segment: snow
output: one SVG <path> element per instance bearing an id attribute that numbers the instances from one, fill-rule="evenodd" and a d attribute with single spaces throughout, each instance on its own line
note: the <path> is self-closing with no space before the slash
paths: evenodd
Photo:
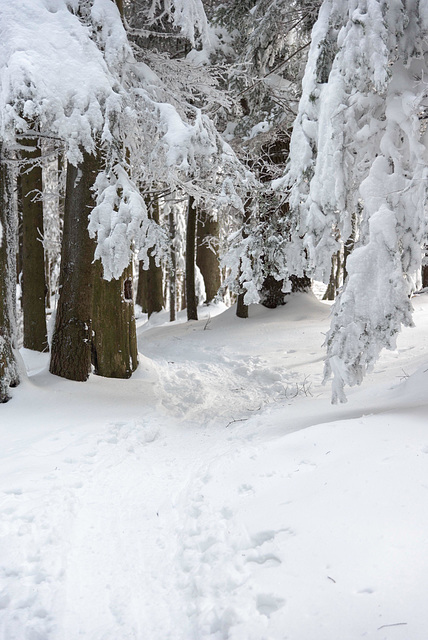
<path id="1" fill-rule="evenodd" d="M 330 307 L 309 294 L 298 294 L 277 310 L 251 306 L 249 320 L 240 320 L 221 304 L 200 308 L 200 321 L 168 323 L 166 312 L 139 319 L 140 367 L 130 380 L 112 380 L 91 376 L 87 384 L 67 381 L 48 374 L 47 355 L 21 351 L 29 375 L 0 410 L 0 640 L 285 640 L 426 639 L 428 574 L 427 545 L 428 436 L 426 431 L 428 336 L 426 331 L 428 296 L 413 297 L 415 329 L 404 329 L 393 352 L 384 353 L 361 387 L 350 391 L 347 405 L 331 406 L 329 388 L 322 387 L 323 334 L 328 330 Z"/>

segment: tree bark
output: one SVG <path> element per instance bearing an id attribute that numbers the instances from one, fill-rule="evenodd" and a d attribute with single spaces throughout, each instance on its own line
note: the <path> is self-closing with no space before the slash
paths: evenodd
<path id="1" fill-rule="evenodd" d="M 95 373 L 101 376 L 113 378 L 129 378 L 138 366 L 137 340 L 132 289 L 132 265 L 129 266 L 118 280 L 105 281 L 103 274 L 101 262 L 97 261 L 94 266 L 93 317 L 92 326 L 93 330 L 92 345 L 92 361 Z"/>
<path id="2" fill-rule="evenodd" d="M 197 256 L 196 261 L 204 280 L 206 295 L 205 304 L 209 304 L 216 297 L 221 285 L 221 278 L 218 254 L 212 247 L 212 241 L 210 245 L 210 238 L 218 241 L 219 229 L 219 224 L 217 220 L 214 220 L 205 214 L 204 220 L 198 219 L 197 230 L 198 243 L 197 246 Z"/>
<path id="3" fill-rule="evenodd" d="M 340 252 L 337 252 L 331 256 L 331 269 L 329 281 L 328 285 L 323 297 L 323 300 L 327 300 L 332 301 L 335 299 L 337 293 L 339 280 L 338 277 L 338 273 L 340 269 Z"/>
<path id="4" fill-rule="evenodd" d="M 197 213 L 194 198 L 189 195 L 186 238 L 186 296 L 187 318 L 188 320 L 198 320 L 197 307 L 197 303 L 195 287 L 195 271 L 196 237 L 196 229 Z"/>
<path id="5" fill-rule="evenodd" d="M 428 265 L 423 265 L 422 267 L 421 274 L 422 284 L 422 288 L 427 288 L 428 286 Z"/>
<path id="6" fill-rule="evenodd" d="M 149 254 L 149 266 L 148 270 L 144 270 L 142 260 L 139 264 L 139 278 L 136 302 L 141 305 L 143 312 L 148 314 L 148 318 L 154 313 L 160 312 L 164 307 L 163 284 L 163 275 L 161 265 L 157 265 L 154 257 Z M 159 223 L 160 216 L 159 211 L 159 200 L 155 195 L 152 200 L 147 199 L 146 202 L 149 217 L 157 223 Z"/>
<path id="7" fill-rule="evenodd" d="M 344 243 L 343 268 L 343 282 L 345 283 L 347 279 L 348 275 L 347 268 L 347 261 L 349 256 L 352 252 L 354 248 L 356 239 L 357 221 L 357 217 L 355 213 L 352 216 L 352 227 L 350 235 Z"/>
<path id="8" fill-rule="evenodd" d="M 45 261 L 43 243 L 43 204 L 40 198 L 42 191 L 42 168 L 37 162 L 41 157 L 41 152 L 36 138 L 25 138 L 21 141 L 25 148 L 22 152 L 24 163 L 20 178 L 22 193 L 21 203 L 22 207 L 22 225 L 23 239 L 22 262 L 22 303 L 24 327 L 23 338 L 23 347 L 42 352 L 48 350 L 45 304 L 46 287 L 45 276 Z"/>
<path id="9" fill-rule="evenodd" d="M 148 270 L 143 269 L 143 261 L 139 261 L 138 266 L 138 280 L 136 298 L 136 304 L 140 305 L 144 314 L 148 312 L 147 300 L 147 296 L 148 282 L 147 278 Z"/>
<path id="10" fill-rule="evenodd" d="M 244 289 L 239 292 L 237 302 L 236 313 L 236 317 L 244 319 L 248 318 L 248 305 L 245 304 L 244 299 L 246 290 Z M 251 200 L 250 198 L 246 201 L 244 209 L 243 230 L 243 238 L 248 237 L 246 227 L 250 217 L 250 210 Z"/>
<path id="11" fill-rule="evenodd" d="M 149 259 L 149 269 L 147 273 L 147 290 L 146 294 L 147 298 L 147 312 L 149 318 L 154 313 L 160 312 L 164 306 L 164 301 L 162 281 L 162 269 L 161 265 L 157 265 L 154 257 L 150 254 Z M 149 217 L 158 224 L 160 219 L 159 206 L 159 199 L 155 195 L 148 204 Z"/>
<path id="12" fill-rule="evenodd" d="M 82 162 L 77 168 L 69 164 L 67 170 L 63 237 L 59 287 L 60 292 L 53 338 L 50 368 L 51 373 L 71 380 L 86 381 L 91 370 L 92 311 L 93 269 L 92 262 L 96 243 L 88 235 L 88 214 L 94 203 L 91 190 L 99 169 L 99 161 L 97 157 L 84 152 Z"/>
<path id="13" fill-rule="evenodd" d="M 248 318 L 248 311 L 249 307 L 245 304 L 244 300 L 245 292 L 243 292 L 238 294 L 237 302 L 236 315 L 239 318 L 245 319 Z"/>
<path id="14" fill-rule="evenodd" d="M 172 322 L 176 320 L 176 294 L 177 282 L 176 265 L 177 261 L 176 256 L 175 237 L 176 233 L 175 216 L 173 209 L 171 207 L 169 214 L 169 224 L 170 246 L 170 257 L 169 280 L 170 315 L 170 321 Z"/>
<path id="15" fill-rule="evenodd" d="M 0 403 L 6 402 L 10 399 L 9 388 L 16 386 L 19 382 L 19 376 L 18 367 L 14 352 L 15 342 L 15 303 L 16 281 L 16 224 L 13 205 L 11 178 L 4 155 L 4 147 L 0 143 Z"/>

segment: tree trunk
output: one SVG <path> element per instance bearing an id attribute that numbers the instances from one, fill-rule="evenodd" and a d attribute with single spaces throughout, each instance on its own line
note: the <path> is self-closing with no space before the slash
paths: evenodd
<path id="1" fill-rule="evenodd" d="M 237 302 L 236 315 L 239 318 L 245 319 L 248 318 L 248 311 L 249 307 L 245 304 L 244 300 L 245 292 L 243 292 L 238 294 Z"/>
<path id="2" fill-rule="evenodd" d="M 148 314 L 148 318 L 154 313 L 160 312 L 164 306 L 164 301 L 162 281 L 162 269 L 161 265 L 157 265 L 154 257 L 149 255 L 149 269 L 144 271 L 142 260 L 139 264 L 139 279 L 136 302 L 141 305 L 143 312 Z M 159 223 L 159 199 L 155 196 L 150 200 L 146 200 L 149 217 L 157 223 Z"/>
<path id="3" fill-rule="evenodd" d="M 118 280 L 106 281 L 103 277 L 103 272 L 101 262 L 97 261 L 94 266 L 93 316 L 92 361 L 97 375 L 113 378 L 129 378 L 138 366 L 137 340 L 132 290 L 132 265 L 129 266 Z"/>
<path id="4" fill-rule="evenodd" d="M 427 288 L 428 286 L 428 245 L 426 244 L 425 243 L 423 250 L 423 255 L 421 271 L 421 285 L 423 289 Z"/>
<path id="5" fill-rule="evenodd" d="M 59 288 L 60 292 L 53 339 L 50 367 L 51 373 L 69 379 L 79 381 L 86 381 L 91 370 L 92 308 L 93 270 L 92 262 L 96 243 L 88 235 L 88 214 L 94 203 L 91 190 L 99 169 L 99 161 L 97 157 L 84 152 L 82 162 L 77 168 L 69 164 L 67 169 L 65 211 Z"/>
<path id="6" fill-rule="evenodd" d="M 121 16 L 122 20 L 124 19 L 124 11 L 123 0 L 115 0 L 115 3 L 118 9 Z"/>
<path id="7" fill-rule="evenodd" d="M 147 299 L 147 309 L 148 317 L 150 317 L 152 313 L 160 312 L 164 306 L 164 301 L 162 281 L 162 269 L 161 265 L 157 265 L 154 257 L 150 255 L 149 258 L 149 269 L 147 273 L 147 289 L 146 293 Z M 148 204 L 149 217 L 158 224 L 160 219 L 159 208 L 159 199 L 155 195 Z"/>
<path id="8" fill-rule="evenodd" d="M 221 285 L 221 278 L 218 255 L 212 246 L 210 239 L 218 242 L 219 228 L 219 222 L 206 215 L 204 220 L 198 220 L 197 231 L 198 241 L 196 261 L 204 280 L 206 295 L 205 304 L 209 304 L 216 297 Z"/>
<path id="9" fill-rule="evenodd" d="M 6 402 L 10 399 L 9 388 L 15 386 L 19 383 L 19 376 L 17 362 L 14 354 L 15 324 L 16 260 L 16 227 L 13 203 L 11 177 L 3 154 L 5 149 L 0 143 L 0 403 Z"/>
<path id="10" fill-rule="evenodd" d="M 169 213 L 169 224 L 170 246 L 170 257 L 169 280 L 170 313 L 170 321 L 172 322 L 176 320 L 176 288 L 177 284 L 176 263 L 177 261 L 176 256 L 175 237 L 176 233 L 175 216 L 172 206 Z"/>
<path id="11" fill-rule="evenodd" d="M 239 292 L 237 302 L 236 313 L 236 317 L 244 319 L 248 318 L 248 305 L 245 304 L 244 299 L 246 291 L 245 288 Z M 244 209 L 243 230 L 243 238 L 245 239 L 248 235 L 246 229 L 250 216 L 250 210 L 251 200 L 250 198 L 246 201 Z"/>
<path id="12" fill-rule="evenodd" d="M 422 288 L 427 288 L 428 286 L 428 265 L 423 265 L 422 268 L 421 274 L 422 284 Z"/>
<path id="13" fill-rule="evenodd" d="M 18 173 L 16 177 L 16 196 L 17 218 L 16 222 L 17 228 L 17 236 L 16 259 L 16 281 L 20 286 L 22 283 L 23 245 L 23 233 L 22 210 L 22 196 L 21 175 Z"/>
<path id="14" fill-rule="evenodd" d="M 331 262 L 331 270 L 329 282 L 325 293 L 322 300 L 327 300 L 331 301 L 335 300 L 340 283 L 340 272 L 341 266 L 340 255 L 340 251 L 332 255 Z"/>
<path id="15" fill-rule="evenodd" d="M 187 219 L 186 244 L 186 296 L 187 318 L 188 320 L 198 320 L 197 307 L 197 302 L 195 288 L 195 270 L 196 236 L 196 229 L 197 213 L 193 196 L 189 196 L 188 212 Z"/>
<path id="16" fill-rule="evenodd" d="M 48 350 L 45 304 L 46 287 L 45 278 L 45 263 L 43 243 L 43 206 L 40 196 L 42 192 L 42 167 L 38 164 L 33 164 L 41 159 L 41 152 L 36 138 L 23 138 L 22 143 L 26 148 L 21 152 L 24 163 L 20 178 L 22 193 L 21 201 L 22 209 L 23 248 L 22 257 L 22 303 L 24 327 L 23 338 L 23 347 L 41 352 Z"/>
<path id="17" fill-rule="evenodd" d="M 356 239 L 357 220 L 355 213 L 352 216 L 352 228 L 350 236 L 347 239 L 344 244 L 343 267 L 343 282 L 345 283 L 348 275 L 347 270 L 347 260 L 349 256 L 353 251 Z"/>
<path id="18" fill-rule="evenodd" d="M 139 261 L 138 266 L 138 281 L 136 297 L 136 304 L 140 305 L 143 313 L 148 313 L 147 298 L 148 280 L 147 278 L 148 270 L 144 270 L 143 265 L 143 261 Z"/>

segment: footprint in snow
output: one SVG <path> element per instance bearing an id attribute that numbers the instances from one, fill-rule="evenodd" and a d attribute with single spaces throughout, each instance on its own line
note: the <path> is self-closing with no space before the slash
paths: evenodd
<path id="1" fill-rule="evenodd" d="M 285 600 L 282 599 L 271 594 L 259 594 L 256 599 L 256 605 L 257 609 L 261 615 L 264 615 L 269 618 L 271 615 L 280 609 L 285 605 Z"/>
<path id="2" fill-rule="evenodd" d="M 281 559 L 272 553 L 262 554 L 255 550 L 253 550 L 246 554 L 246 563 L 254 563 L 260 565 L 264 567 L 271 567 L 278 566 L 282 563 Z"/>

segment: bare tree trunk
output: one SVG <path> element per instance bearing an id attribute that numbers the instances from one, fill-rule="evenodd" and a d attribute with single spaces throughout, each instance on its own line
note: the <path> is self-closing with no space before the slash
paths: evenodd
<path id="1" fill-rule="evenodd" d="M 56 317 L 55 330 L 53 335 L 50 368 L 51 373 L 71 380 L 82 381 L 87 380 L 91 368 L 92 312 L 93 267 L 92 262 L 96 243 L 88 235 L 88 214 L 94 203 L 91 190 L 99 169 L 99 159 L 83 151 L 83 160 L 78 167 L 69 164 L 67 170 L 66 191 L 60 277 L 60 293 Z"/>
<path id="2" fill-rule="evenodd" d="M 11 178 L 4 154 L 4 147 L 0 142 L 0 403 L 6 402 L 10 399 L 9 388 L 16 386 L 19 382 L 19 376 L 17 363 L 14 352 L 15 342 L 15 303 L 16 281 L 16 224 L 14 212 L 12 191 Z"/>
<path id="3" fill-rule="evenodd" d="M 22 143 L 25 147 L 22 151 L 22 157 L 25 163 L 22 170 L 20 179 L 22 192 L 21 203 L 22 209 L 23 250 L 22 255 L 22 304 L 24 325 L 23 342 L 24 347 L 41 352 L 48 350 L 45 304 L 46 287 L 45 276 L 45 261 L 43 243 L 43 204 L 40 198 L 42 191 L 42 169 L 40 165 L 41 152 L 36 138 L 23 138 Z"/>
<path id="4" fill-rule="evenodd" d="M 196 236 L 196 229 L 197 213 L 193 196 L 189 196 L 188 212 L 187 219 L 186 246 L 186 295 L 187 317 L 188 320 L 198 320 L 197 307 L 197 303 L 195 287 L 195 270 Z"/>
<path id="5" fill-rule="evenodd" d="M 219 224 L 217 220 L 214 220 L 207 215 L 205 215 L 203 220 L 198 219 L 197 232 L 198 241 L 197 246 L 197 257 L 196 261 L 204 280 L 206 295 L 205 304 L 209 304 L 216 297 L 221 285 L 221 276 L 218 255 L 213 246 L 218 239 L 219 231 Z"/>
<path id="6" fill-rule="evenodd" d="M 132 264 L 127 268 L 119 279 L 108 281 L 103 278 L 101 261 L 97 261 L 94 266 L 93 317 L 92 357 L 95 373 L 101 376 L 113 378 L 129 378 L 138 366 L 137 340 L 132 289 Z"/>

